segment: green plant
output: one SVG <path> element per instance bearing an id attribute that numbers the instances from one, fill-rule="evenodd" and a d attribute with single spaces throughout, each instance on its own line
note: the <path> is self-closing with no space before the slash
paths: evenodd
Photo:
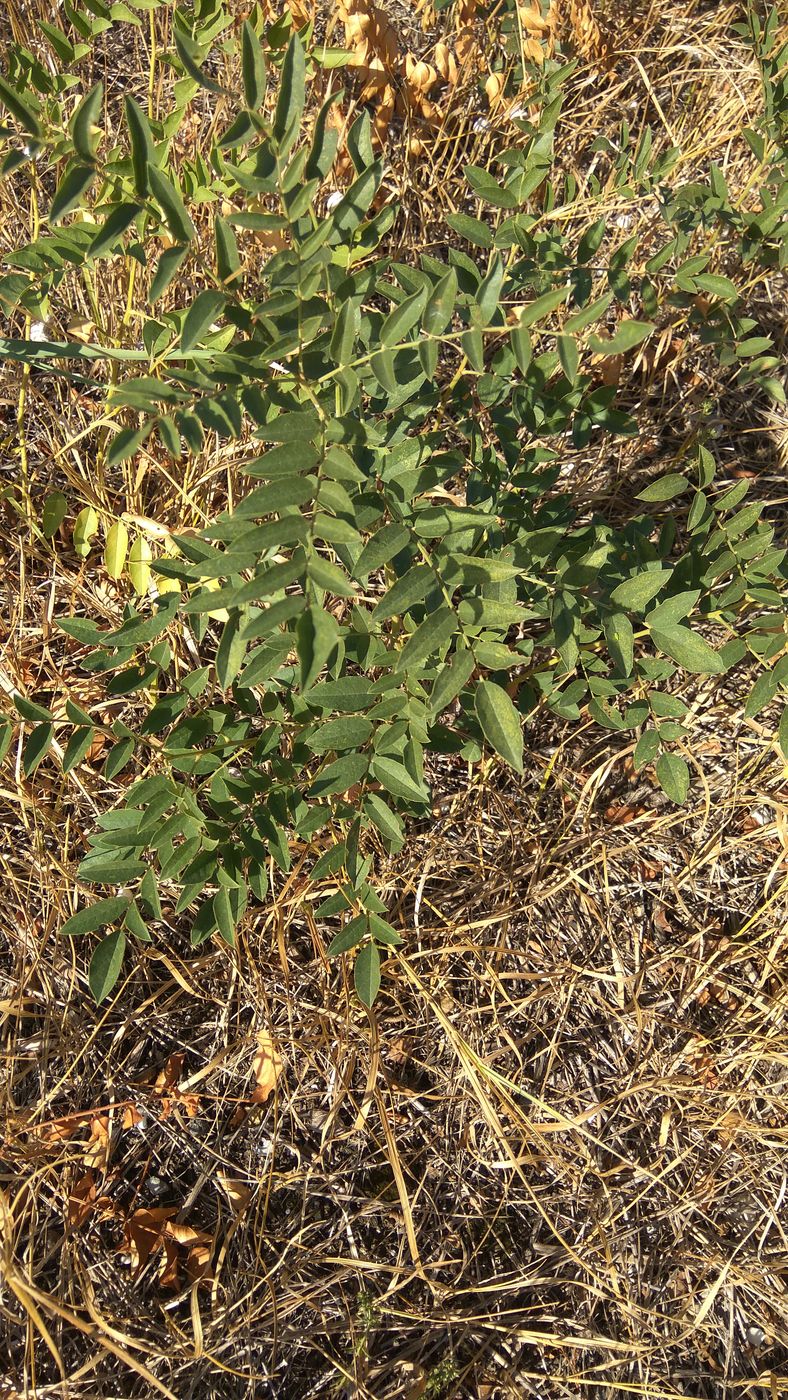
<path id="1" fill-rule="evenodd" d="M 423 1394 L 431 1400 L 439 1400 L 448 1394 L 459 1378 L 459 1368 L 451 1358 L 445 1358 L 432 1369 L 426 1379 Z"/>
<path id="2" fill-rule="evenodd" d="M 773 346 L 740 311 L 740 291 L 729 277 L 706 271 L 721 247 L 784 265 L 786 182 L 773 120 L 762 139 L 762 213 L 739 211 L 715 168 L 704 186 L 669 190 L 670 158 L 655 171 L 640 147 L 621 176 L 658 192 L 668 239 L 640 272 L 636 237 L 617 244 L 602 217 L 570 236 L 532 205 L 547 180 L 546 210 L 574 193 L 552 174 L 565 68 L 546 66 L 538 122 L 521 121 L 521 141 L 498 155 L 499 172 L 466 168 L 476 210 L 448 219 L 463 245 L 407 266 L 375 254 L 395 218 L 364 115 L 349 134 L 355 178 L 330 213 L 317 212 L 337 148 L 327 98 L 303 140 L 308 76 L 316 67 L 301 39 L 243 25 L 237 50 L 244 104 L 208 153 L 176 168 L 171 145 L 194 92 L 227 95 L 204 65 L 208 47 L 227 26 L 220 6 L 202 4 L 191 17 L 175 12 L 174 109 L 159 122 L 126 97 L 126 144 L 101 152 L 101 87 L 85 94 L 64 130 L 59 90 L 32 95 L 18 53 L 0 94 L 30 148 L 60 171 L 41 234 L 13 255 L 0 285 L 2 304 L 40 317 L 63 280 L 82 276 L 94 296 L 103 261 L 122 257 L 146 283 L 149 307 L 138 346 L 3 339 L 0 355 L 86 380 L 98 361 L 111 366 L 97 440 L 110 470 L 154 441 L 174 460 L 214 435 L 237 440 L 250 428 L 260 453 L 238 464 L 254 485 L 198 536 L 176 534 L 158 559 L 138 549 L 135 591 L 144 594 L 150 567 L 159 583 L 150 606 L 127 606 L 122 625 L 108 633 L 87 617 L 60 618 L 61 629 L 89 649 L 83 665 L 106 676 L 109 695 L 144 697 L 150 706 L 138 728 L 115 722 L 105 775 L 138 765 L 121 805 L 101 816 L 77 875 L 84 884 L 120 888 L 67 920 L 66 935 L 112 930 L 94 950 L 89 981 L 98 1000 L 110 992 L 121 970 L 127 934 L 146 942 L 166 887 L 178 913 L 190 911 L 194 946 L 217 933 L 230 945 L 249 899 L 266 900 L 270 865 L 289 870 L 293 836 L 314 851 L 310 880 L 337 886 L 314 912 L 337 927 L 328 953 L 355 952 L 355 988 L 369 1006 L 381 985 L 381 952 L 401 941 L 375 888 L 375 852 L 402 848 L 408 819 L 430 811 L 425 754 L 451 752 L 478 763 L 486 744 L 522 773 L 525 718 L 539 707 L 637 735 L 635 767 L 652 764 L 667 795 L 682 803 L 690 785 L 688 708 L 666 688 L 677 672 L 717 676 L 748 657 L 763 664 L 747 706 L 752 715 L 787 686 L 782 550 L 743 481 L 718 486 L 714 454 L 700 439 L 672 473 L 644 487 L 624 522 L 577 511 L 547 440 L 568 437 L 580 449 L 596 431 L 633 436 L 638 425 L 592 377 L 591 357 L 630 353 L 673 319 L 779 399 Z M 31 774 L 52 746 L 56 720 L 48 709 L 17 695 L 15 712 L 29 727 L 23 766 Z M 80 762 L 100 725 L 69 699 L 64 771 Z M 244 236 L 261 231 L 281 238 L 256 286 L 245 274 Z M 206 662 L 187 672 L 170 639 L 187 627 Z M 165 294 L 189 273 L 190 304 L 165 310 Z M 275 102 L 267 99 L 266 58 L 279 66 Z M 19 170 L 19 135 L 14 128 L 4 170 Z M 70 40 L 50 38 L 63 62 Z M 120 574 L 124 540 L 111 553 Z M 785 714 L 779 739 L 788 757 Z"/>

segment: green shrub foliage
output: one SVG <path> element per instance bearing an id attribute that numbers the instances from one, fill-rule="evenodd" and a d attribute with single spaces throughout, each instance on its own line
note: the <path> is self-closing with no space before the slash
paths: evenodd
<path id="1" fill-rule="evenodd" d="M 175 550 L 152 560 L 154 587 L 146 595 L 147 553 L 136 553 L 140 598 L 113 631 L 81 616 L 59 619 L 113 696 L 135 695 L 151 702 L 138 729 L 115 723 L 104 772 L 130 775 L 122 804 L 101 816 L 77 876 L 84 886 L 116 887 L 65 923 L 67 936 L 109 931 L 94 951 L 89 982 L 98 999 L 110 993 L 122 967 L 127 934 L 145 942 L 163 910 L 189 911 L 194 946 L 217 934 L 231 945 L 249 901 L 266 902 L 270 872 L 290 870 L 294 837 L 306 851 L 311 880 L 334 890 L 314 910 L 336 930 L 329 953 L 353 952 L 357 993 L 370 1005 L 381 982 L 381 954 L 401 941 L 375 888 L 375 855 L 403 847 L 408 820 L 430 814 L 429 752 L 479 761 L 487 747 L 520 774 L 530 717 L 538 708 L 633 735 L 635 767 L 652 765 L 669 798 L 682 803 L 690 786 L 691 719 L 670 688 L 677 672 L 712 678 L 747 660 L 762 663 L 747 708 L 754 715 L 786 688 L 783 550 L 744 480 L 720 480 L 711 440 L 690 442 L 669 476 L 634 484 L 628 510 L 578 512 L 559 464 L 598 434 L 637 435 L 638 425 L 592 372 L 594 356 L 634 353 L 673 321 L 760 391 L 782 401 L 774 346 L 742 308 L 741 289 L 755 266 L 786 266 L 785 61 L 774 20 L 749 22 L 767 93 L 764 118 L 747 135 L 761 167 L 760 191 L 739 208 L 715 165 L 702 183 L 670 185 L 676 151 L 654 159 L 648 130 L 634 148 L 625 125 L 610 161 L 622 204 L 649 196 L 659 211 L 648 252 L 592 211 L 599 186 L 584 191 L 585 224 L 550 215 L 573 204 L 577 186 L 556 162 L 555 135 L 569 69 L 550 62 L 538 76 L 538 118 L 521 119 L 491 170 L 467 166 L 468 206 L 450 218 L 445 249 L 399 265 L 379 250 L 396 216 L 364 114 L 350 132 L 355 176 L 338 203 L 324 197 L 337 148 L 326 104 L 305 135 L 305 98 L 321 60 L 281 23 L 263 38 L 248 21 L 234 40 L 216 3 L 174 15 L 173 111 L 157 122 L 127 96 L 124 140 L 107 150 L 101 85 L 86 93 L 66 125 L 67 69 L 114 19 L 139 23 L 136 9 L 92 1 L 89 11 L 67 6 L 72 32 L 44 27 L 63 74 L 57 79 L 24 49 L 13 49 L 0 94 L 9 114 L 3 172 L 45 188 L 42 171 L 55 170 L 38 237 L 10 256 L 0 287 L 4 312 L 44 317 L 64 278 L 92 279 L 101 260 L 126 258 L 149 300 L 139 343 L 117 346 L 5 338 L 2 355 L 89 383 L 98 361 L 109 362 L 104 437 L 108 469 L 155 442 L 172 459 L 233 438 L 244 491 L 200 534 L 174 537 Z M 176 161 L 172 148 L 189 100 L 224 94 L 208 58 L 217 39 L 238 62 L 237 112 L 205 156 Z M 50 749 L 57 726 L 47 709 L 17 696 L 15 721 L 28 726 L 23 763 L 30 774 Z M 70 700 L 61 749 L 65 771 L 80 762 L 100 725 Z M 282 235 L 259 280 L 245 272 L 244 241 L 262 231 Z M 62 497 L 48 499 L 42 534 L 52 536 L 66 508 Z M 186 673 L 171 643 L 184 630 L 197 665 Z M 123 568 L 126 533 L 112 540 L 113 572 Z M 97 519 L 83 511 L 84 554 Z"/>

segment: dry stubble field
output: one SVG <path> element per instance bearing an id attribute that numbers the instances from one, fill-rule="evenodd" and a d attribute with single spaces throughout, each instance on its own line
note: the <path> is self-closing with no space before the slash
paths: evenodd
<path id="1" fill-rule="evenodd" d="M 0 1173 L 0 1397 L 361 1398 L 428 1397 L 723 1397 L 788 1395 L 787 781 L 769 713 L 743 720 L 746 675 L 692 686 L 694 795 L 680 813 L 632 766 L 630 738 L 544 716 L 529 724 L 526 778 L 520 782 L 495 760 L 473 769 L 446 758 L 433 768 L 434 815 L 384 873 L 391 917 L 406 937 L 372 1013 L 360 1007 L 311 914 L 297 848 L 289 875 L 274 871 L 270 907 L 245 921 L 236 954 L 210 943 L 192 955 L 182 919 L 135 958 L 117 992 L 97 1010 L 86 989 L 84 949 L 57 937 L 78 899 L 74 872 L 96 813 L 116 802 L 120 784 L 102 778 L 99 750 L 65 778 L 50 760 L 26 780 L 13 744 L 0 774 L 2 1114 Z M 200 526 L 233 489 L 233 457 L 217 447 L 187 461 L 179 479 L 149 454 L 107 473 L 92 456 L 94 402 L 49 375 L 3 369 L 0 522 L 0 673 L 3 685 L 54 705 L 68 692 L 84 706 L 101 702 L 53 619 L 78 609 L 107 622 L 119 618 L 126 591 L 104 573 L 99 549 L 82 561 L 71 548 L 70 521 L 84 501 L 167 528 Z M 623 115 L 680 148 L 683 179 L 714 158 L 734 190 L 748 187 L 755 160 L 740 134 L 761 101 L 751 54 L 731 26 L 743 15 L 738 2 L 563 4 L 558 29 L 530 39 L 578 57 L 562 119 L 560 160 L 587 181 L 594 136 L 615 135 Z M 734 389 L 721 370 L 674 339 L 623 366 L 622 395 L 641 421 L 641 437 L 564 454 L 576 497 L 614 514 L 631 500 L 631 483 L 668 468 L 703 421 L 726 475 L 746 472 L 784 534 L 788 437 L 784 411 Z M 397 81 L 466 34 L 453 79 L 439 90 L 430 119 L 384 114 L 378 126 L 391 158 L 386 190 L 402 207 L 389 239 L 399 259 L 436 247 L 444 212 L 464 207 L 463 163 L 484 164 L 515 132 L 487 79 L 499 18 L 468 3 L 418 15 L 403 1 L 388 8 Z M 127 87 L 147 97 L 151 34 L 166 48 L 167 8 L 112 53 L 97 46 L 90 60 L 113 104 Z M 7 182 L 0 210 L 0 247 L 13 248 L 37 216 L 26 179 Z M 762 277 L 749 287 L 750 302 L 784 347 L 785 279 Z M 46 0 L 11 0 L 2 35 L 35 46 Z M 66 493 L 73 512 L 50 545 L 31 526 L 49 490 Z M 648 232 L 653 211 L 610 190 L 606 211 L 624 235 Z M 102 298 L 103 331 L 118 334 L 126 287 Z M 56 308 L 62 324 L 95 319 L 88 303 Z M 211 119 L 210 103 L 194 102 L 194 139 Z M 349 69 L 346 116 L 364 95 Z M 339 8 L 320 17 L 346 41 Z M 164 72 L 154 96 L 166 104 Z"/>

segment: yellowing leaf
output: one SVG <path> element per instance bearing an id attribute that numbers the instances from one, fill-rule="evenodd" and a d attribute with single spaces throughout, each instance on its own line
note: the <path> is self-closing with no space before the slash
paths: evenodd
<path id="1" fill-rule="evenodd" d="M 128 550 L 128 532 L 124 524 L 118 520 L 113 523 L 107 534 L 104 556 L 105 567 L 111 578 L 116 580 L 121 577 L 125 563 Z"/>
<path id="2" fill-rule="evenodd" d="M 222 586 L 221 581 L 217 578 L 206 578 L 199 581 L 199 588 L 208 591 L 218 591 Z M 209 618 L 219 621 L 226 622 L 229 617 L 229 612 L 224 608 L 219 608 L 208 613 Z"/>
<path id="3" fill-rule="evenodd" d="M 97 531 L 99 522 L 97 513 L 92 507 L 86 506 L 78 514 L 75 521 L 73 533 L 73 548 L 80 558 L 86 558 L 90 551 L 92 538 Z"/>
<path id="4" fill-rule="evenodd" d="M 139 595 L 147 593 L 151 576 L 150 562 L 152 558 L 152 552 L 150 546 L 144 537 L 138 536 L 130 548 L 128 569 L 129 577 L 135 592 Z"/>
<path id="5" fill-rule="evenodd" d="M 67 323 L 67 333 L 70 339 L 76 340 L 86 343 L 95 335 L 96 329 L 95 323 L 92 319 L 77 315 Z"/>

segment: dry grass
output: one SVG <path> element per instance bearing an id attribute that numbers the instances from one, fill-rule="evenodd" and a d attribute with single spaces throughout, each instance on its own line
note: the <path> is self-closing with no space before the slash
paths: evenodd
<path id="1" fill-rule="evenodd" d="M 86 951 L 57 937 L 79 897 L 73 874 L 95 815 L 120 799 L 94 754 L 66 779 L 48 762 L 25 781 L 14 745 L 0 775 L 3 1086 L 4 1144 L 0 1161 L 0 1397 L 357 1398 L 725 1397 L 788 1395 L 788 1251 L 785 1233 L 788 805 L 769 714 L 743 722 L 744 675 L 691 690 L 696 799 L 679 815 L 631 768 L 629 739 L 540 719 L 531 727 L 529 776 L 517 784 L 497 766 L 434 765 L 435 817 L 382 875 L 405 946 L 387 965 L 380 999 L 369 1016 L 352 997 L 344 968 L 327 960 L 296 847 L 289 875 L 275 872 L 269 908 L 244 922 L 237 956 L 216 946 L 193 956 L 181 918 L 137 954 L 112 999 L 97 1011 L 85 990 Z M 65 534 L 51 548 L 30 529 L 47 489 L 166 526 L 201 524 L 234 487 L 233 452 L 207 450 L 176 479 L 155 455 L 107 474 L 97 466 L 96 392 L 10 368 L 5 372 L 0 674 L 43 703 L 100 703 L 101 693 L 52 619 L 70 611 L 117 619 L 125 597 L 96 560 L 78 561 Z M 607 171 L 588 149 L 600 130 L 613 134 L 623 114 L 681 146 L 685 179 L 713 157 L 736 189 L 750 188 L 754 164 L 740 136 L 758 101 L 755 71 L 732 27 L 741 5 L 677 0 L 671 5 L 596 6 L 599 25 L 617 39 L 613 65 L 577 69 L 560 152 L 581 182 Z M 723 471 L 752 470 L 773 518 L 785 525 L 786 426 L 768 406 L 740 393 L 680 341 L 633 370 L 622 392 L 644 423 L 644 438 L 565 457 L 578 497 L 614 512 L 630 500 L 634 473 L 663 469 L 702 423 L 711 428 Z M 486 162 L 516 132 L 482 95 L 482 72 L 468 70 L 434 128 L 427 158 L 402 160 L 407 122 L 390 126 L 391 188 L 404 202 L 390 245 L 396 257 L 427 247 L 441 212 L 463 206 L 462 164 Z M 132 333 L 123 280 L 100 286 L 96 303 L 62 300 L 55 318 L 101 315 L 101 333 L 117 341 Z M 148 36 L 143 30 L 119 62 L 101 58 L 115 103 L 128 83 L 146 91 Z M 0 244 L 12 247 L 36 216 L 21 181 L 7 187 Z M 618 239 L 649 228 L 654 213 L 610 190 L 607 208 Z M 778 329 L 785 287 L 766 279 L 751 288 L 752 307 Z M 12 3 L 13 34 L 30 39 L 38 8 Z M 198 104 L 193 140 L 207 140 L 208 115 Z M 479 23 L 494 57 L 495 19 Z"/>

